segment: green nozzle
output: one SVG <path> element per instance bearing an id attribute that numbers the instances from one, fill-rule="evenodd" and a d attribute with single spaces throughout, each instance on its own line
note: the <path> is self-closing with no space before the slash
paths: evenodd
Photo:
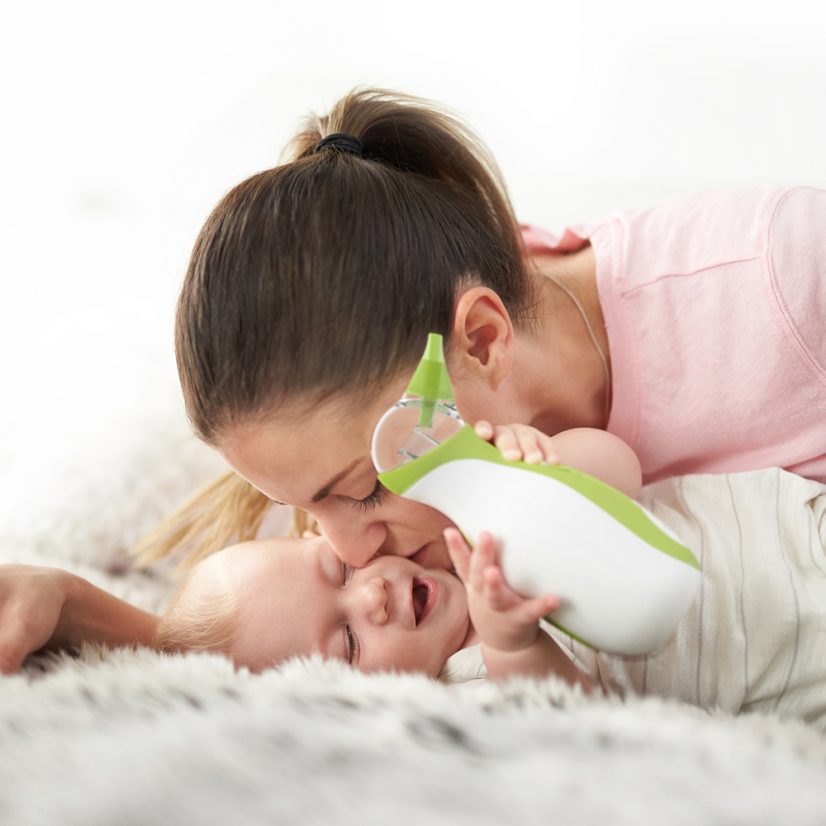
<path id="1" fill-rule="evenodd" d="M 405 393 L 419 395 L 423 399 L 423 404 L 419 422 L 419 427 L 426 427 L 430 426 L 435 405 L 438 401 L 453 402 L 455 398 L 444 358 L 442 335 L 430 332 L 424 354 Z"/>

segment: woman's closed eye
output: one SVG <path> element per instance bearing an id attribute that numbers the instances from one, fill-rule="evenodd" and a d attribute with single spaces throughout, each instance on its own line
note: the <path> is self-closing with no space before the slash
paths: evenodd
<path id="1" fill-rule="evenodd" d="M 362 511 L 368 511 L 376 507 L 380 504 L 383 497 L 386 492 L 386 489 L 377 478 L 373 491 L 366 497 L 362 499 L 353 501 L 355 507 Z"/>

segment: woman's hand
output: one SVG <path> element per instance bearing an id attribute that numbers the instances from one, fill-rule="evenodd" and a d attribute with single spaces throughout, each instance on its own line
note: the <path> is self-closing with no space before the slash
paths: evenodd
<path id="1" fill-rule="evenodd" d="M 482 532 L 472 553 L 459 530 L 452 528 L 444 532 L 448 549 L 457 574 L 466 586 L 471 623 L 483 642 L 488 648 L 504 652 L 520 651 L 533 645 L 539 632 L 538 621 L 559 606 L 559 598 L 554 595 L 532 598 L 526 598 L 516 593 L 506 582 L 500 566 L 494 540 L 488 532 Z"/>
<path id="2" fill-rule="evenodd" d="M 0 565 L 0 674 L 9 674 L 19 670 L 27 655 L 45 647 L 56 648 L 78 645 L 82 642 L 95 642 L 113 646 L 130 645 L 153 645 L 158 617 L 129 604 L 94 586 L 86 580 L 60 569 L 25 565 Z"/>
<path id="3" fill-rule="evenodd" d="M 66 601 L 69 574 L 58 569 L 25 565 L 0 565 L 0 673 L 9 674 L 18 671 L 27 655 L 47 645 L 57 630 Z"/>
<path id="4" fill-rule="evenodd" d="M 563 464 L 587 473 L 618 489 L 631 498 L 638 497 L 642 484 L 642 477 L 639 459 L 629 445 L 608 432 L 591 428 L 576 428 L 559 432 L 551 437 L 530 426 L 517 424 L 495 427 L 486 421 L 478 421 L 475 426 L 475 432 L 482 438 L 493 443 L 502 453 L 505 459 L 513 461 L 522 460 L 530 464 Z"/>
<path id="5" fill-rule="evenodd" d="M 493 426 L 489 421 L 481 420 L 474 425 L 475 433 L 481 438 L 492 442 L 508 461 L 524 461 L 529 464 L 558 464 L 560 460 L 554 442 L 554 438 L 528 425 L 518 424 Z"/>

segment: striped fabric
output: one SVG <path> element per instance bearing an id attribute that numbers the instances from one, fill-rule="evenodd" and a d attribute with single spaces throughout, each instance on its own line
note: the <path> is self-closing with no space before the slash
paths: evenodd
<path id="1" fill-rule="evenodd" d="M 669 696 L 706 708 L 717 708 L 733 713 L 741 711 L 772 711 L 826 724 L 826 486 L 776 468 L 726 475 L 700 475 L 672 478 L 646 487 L 640 501 L 694 550 L 704 568 L 701 592 L 670 643 L 660 651 L 644 657 L 626 658 L 596 653 L 553 629 L 550 633 L 571 653 L 578 664 L 610 693 Z M 480 656 L 466 649 L 450 660 L 443 677 L 452 682 L 485 675 Z"/>

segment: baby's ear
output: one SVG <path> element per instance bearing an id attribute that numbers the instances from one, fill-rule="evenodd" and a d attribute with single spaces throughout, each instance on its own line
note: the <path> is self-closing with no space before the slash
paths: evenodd
<path id="1" fill-rule="evenodd" d="M 488 287 L 470 287 L 457 298 L 449 349 L 449 368 L 453 377 L 464 379 L 477 378 L 483 380 L 495 391 L 512 369 L 514 354 L 514 338 L 513 325 L 508 311 L 498 294 Z"/>

